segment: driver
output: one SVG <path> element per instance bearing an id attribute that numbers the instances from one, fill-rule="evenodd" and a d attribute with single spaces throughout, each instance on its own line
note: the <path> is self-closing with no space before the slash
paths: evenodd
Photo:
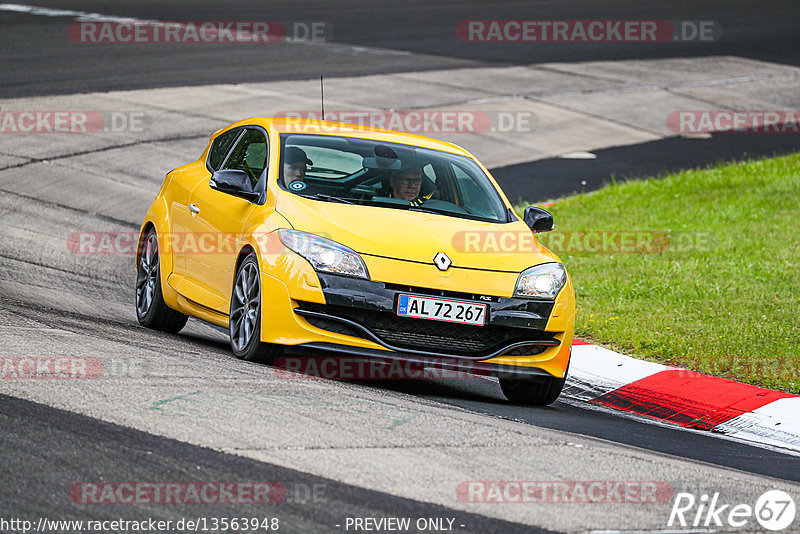
<path id="1" fill-rule="evenodd" d="M 289 147 L 285 149 L 284 158 L 283 171 L 284 183 L 286 187 L 290 187 L 291 182 L 300 181 L 305 177 L 307 166 L 313 165 L 313 162 L 309 159 L 304 151 L 297 147 Z M 291 187 L 291 189 L 301 189 L 304 187 Z"/>
<path id="2" fill-rule="evenodd" d="M 392 191 L 392 197 L 397 199 L 404 200 L 414 203 L 419 198 L 422 182 L 422 172 L 416 169 L 407 169 L 393 173 L 390 177 L 390 184 Z"/>

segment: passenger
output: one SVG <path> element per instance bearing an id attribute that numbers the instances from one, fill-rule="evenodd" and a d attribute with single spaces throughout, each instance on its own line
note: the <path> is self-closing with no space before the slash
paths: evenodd
<path id="1" fill-rule="evenodd" d="M 298 181 L 302 181 L 306 174 L 307 166 L 313 165 L 313 162 L 309 159 L 304 151 L 297 147 L 289 147 L 285 149 L 283 168 L 284 183 L 287 188 L 293 182 Z M 296 186 L 290 189 L 298 189 Z"/>

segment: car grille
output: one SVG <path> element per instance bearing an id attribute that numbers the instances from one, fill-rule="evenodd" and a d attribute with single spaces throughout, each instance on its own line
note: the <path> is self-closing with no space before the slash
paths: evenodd
<path id="1" fill-rule="evenodd" d="M 544 345 L 527 344 L 515 348 L 509 351 L 504 353 L 503 356 L 515 356 L 536 355 L 541 353 L 545 351 L 549 347 Z"/>
<path id="2" fill-rule="evenodd" d="M 371 311 L 355 308 L 300 302 L 299 309 L 320 313 L 349 320 L 360 324 L 385 343 L 396 347 L 431 352 L 440 352 L 454 355 L 475 357 L 490 353 L 516 342 L 527 341 L 532 344 L 512 349 L 508 355 L 521 355 L 538 354 L 548 347 L 534 344 L 537 340 L 554 341 L 551 333 L 531 329 L 492 325 L 478 326 L 458 324 L 442 321 L 400 317 L 392 313 Z M 309 323 L 322 329 L 363 338 L 363 333 L 334 319 L 306 316 Z"/>

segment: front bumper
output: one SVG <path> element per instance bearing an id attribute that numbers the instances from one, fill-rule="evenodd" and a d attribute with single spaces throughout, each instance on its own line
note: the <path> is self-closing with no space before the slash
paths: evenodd
<path id="1" fill-rule="evenodd" d="M 546 349 L 560 344 L 553 334 L 544 330 L 553 307 L 553 302 L 470 294 L 396 285 L 324 274 L 319 274 L 326 305 L 300 301 L 294 311 L 316 327 L 337 333 L 370 340 L 389 350 L 427 357 L 454 357 L 475 360 L 483 360 L 504 355 L 523 355 L 540 354 Z M 483 326 L 467 325 L 435 320 L 401 317 L 395 314 L 399 295 L 407 293 L 456 299 L 467 302 L 483 304 L 487 309 L 487 323 Z"/>
<path id="2" fill-rule="evenodd" d="M 569 281 L 555 302 L 497 297 L 492 288 L 513 282 L 514 276 L 479 276 L 475 271 L 457 270 L 435 280 L 414 271 L 415 264 L 398 269 L 397 262 L 370 263 L 370 271 L 376 282 L 315 272 L 306 260 L 292 253 L 283 253 L 262 256 L 262 308 L 261 341 L 284 345 L 290 353 L 293 347 L 310 356 L 313 352 L 336 353 L 394 359 L 424 359 L 438 361 L 444 359 L 470 369 L 484 368 L 493 373 L 500 368 L 527 374 L 546 374 L 557 377 L 563 377 L 569 362 L 575 314 L 573 290 Z M 444 322 L 396 316 L 395 311 L 396 296 L 401 293 L 446 297 L 487 304 L 489 325 L 478 327 L 453 324 L 464 329 L 450 337 L 435 330 Z M 388 283 L 399 279 L 406 285 L 412 280 L 428 280 L 432 285 L 451 288 L 446 291 Z M 488 294 L 471 294 L 456 292 L 463 287 Z M 396 325 L 408 325 L 407 329 L 398 331 Z"/>
<path id="3" fill-rule="evenodd" d="M 553 332 L 545 330 L 555 303 L 550 301 L 497 297 L 383 283 L 319 273 L 320 287 L 327 303 L 296 301 L 292 311 L 299 322 L 337 339 L 316 339 L 294 344 L 296 348 L 309 353 L 341 353 L 435 364 L 440 367 L 470 370 L 477 373 L 497 375 L 501 373 L 562 376 L 568 363 L 573 332 Z M 487 308 L 487 324 L 482 327 L 431 320 L 400 317 L 395 314 L 398 295 L 409 294 L 444 297 L 485 304 Z"/>

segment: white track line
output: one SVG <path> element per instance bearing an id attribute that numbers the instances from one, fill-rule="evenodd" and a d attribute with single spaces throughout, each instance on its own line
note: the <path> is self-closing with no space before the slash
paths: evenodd
<path id="1" fill-rule="evenodd" d="M 5 11 L 52 17 L 65 17 L 72 18 L 83 21 L 107 21 L 130 22 L 157 22 L 157 21 L 134 18 L 100 14 L 81 11 L 48 8 L 36 6 L 19 4 L 4 3 L 0 5 L 0 11 Z"/>
<path id="2" fill-rule="evenodd" d="M 166 21 L 128 17 L 62 9 L 56 9 L 23 4 L 3 3 L 0 6 L 0 11 L 12 12 L 49 17 L 63 17 L 72 18 L 78 21 L 92 21 L 137 23 L 144 24 L 161 24 L 171 21 Z M 372 55 L 405 56 L 411 55 L 411 51 L 348 45 L 321 40 L 319 41 L 313 40 L 297 39 L 287 36 L 285 42 L 312 46 L 317 45 L 326 45 L 348 50 L 357 55 L 365 54 Z"/>

